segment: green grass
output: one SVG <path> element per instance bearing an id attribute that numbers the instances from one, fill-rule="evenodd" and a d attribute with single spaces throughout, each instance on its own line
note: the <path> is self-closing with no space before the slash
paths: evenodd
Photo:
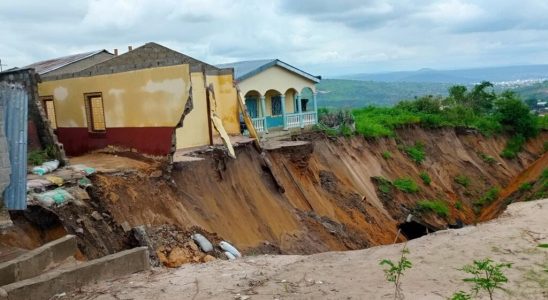
<path id="1" fill-rule="evenodd" d="M 415 193 L 419 191 L 419 187 L 415 181 L 414 182 L 411 178 L 405 177 L 407 178 L 399 178 L 394 181 L 393 184 L 396 188 L 404 192 L 409 193 Z"/>
<path id="2" fill-rule="evenodd" d="M 519 190 L 519 191 L 523 192 L 531 190 L 533 186 L 533 183 L 531 182 L 527 182 L 520 185 Z"/>
<path id="3" fill-rule="evenodd" d="M 548 248 L 548 244 L 546 243 L 542 243 L 538 245 L 538 247 L 543 248 Z"/>
<path id="4" fill-rule="evenodd" d="M 388 160 L 392 158 L 392 153 L 388 151 L 384 151 L 382 154 L 382 157 L 386 160 Z"/>
<path id="5" fill-rule="evenodd" d="M 352 110 L 356 124 L 356 131 L 366 137 L 391 137 L 395 136 L 394 129 L 403 126 L 401 125 L 416 124 L 420 123 L 420 118 L 413 113 L 399 109 L 378 107 L 374 107 L 370 106 L 365 108 Z"/>
<path id="6" fill-rule="evenodd" d="M 491 203 L 498 198 L 498 197 L 500 193 L 500 189 L 498 187 L 494 187 L 490 189 L 476 201 L 475 200 L 474 205 L 478 207 L 482 207 Z"/>
<path id="7" fill-rule="evenodd" d="M 28 152 L 28 155 L 27 160 L 29 165 L 34 166 L 38 166 L 42 164 L 46 161 L 57 158 L 56 157 L 56 151 L 55 147 L 51 146 L 47 146 L 45 149 L 41 150 L 33 150 Z"/>
<path id="8" fill-rule="evenodd" d="M 437 214 L 439 216 L 444 218 L 449 216 L 449 209 L 447 205 L 444 201 L 438 200 L 422 200 L 417 202 L 417 208 L 419 211 L 428 212 L 433 212 Z"/>
<path id="9" fill-rule="evenodd" d="M 431 183 L 431 178 L 427 172 L 423 171 L 421 171 L 419 175 L 425 185 L 430 185 Z"/>
<path id="10" fill-rule="evenodd" d="M 464 175 L 459 175 L 454 178 L 454 180 L 455 182 L 463 186 L 463 187 L 467 187 L 469 186 L 471 182 L 470 178 Z"/>
<path id="11" fill-rule="evenodd" d="M 463 205 L 462 201 L 459 200 L 459 202 L 458 200 L 455 204 L 455 208 L 458 210 L 463 210 Z"/>
<path id="12" fill-rule="evenodd" d="M 405 152 L 411 160 L 418 164 L 422 163 L 425 159 L 426 155 L 424 150 L 424 146 L 423 144 L 419 142 L 415 142 L 414 146 L 408 146 L 403 148 Z"/>
<path id="13" fill-rule="evenodd" d="M 389 194 L 392 190 L 392 182 L 389 180 L 381 176 L 376 176 L 372 178 L 376 181 L 379 191 L 384 194 Z"/>
<path id="14" fill-rule="evenodd" d="M 493 157 L 482 152 L 478 153 L 479 157 L 486 163 L 490 165 L 492 165 L 496 163 L 496 159 Z"/>
<path id="15" fill-rule="evenodd" d="M 522 135 L 516 135 L 508 140 L 506 145 L 500 155 L 504 158 L 508 159 L 512 159 L 516 158 L 518 153 L 521 151 L 526 140 Z"/>

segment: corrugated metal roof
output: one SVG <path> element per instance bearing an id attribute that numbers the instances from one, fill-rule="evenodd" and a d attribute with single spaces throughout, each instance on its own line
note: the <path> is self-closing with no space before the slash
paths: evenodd
<path id="1" fill-rule="evenodd" d="M 27 164 L 27 141 L 28 95 L 23 86 L 19 84 L 0 82 L 0 102 L 4 107 L 4 126 L 8 144 L 11 169 L 10 184 L 4 192 L 4 200 L 7 208 L 11 210 L 22 210 L 26 209 L 26 186 Z"/>
<path id="2" fill-rule="evenodd" d="M 98 50 L 96 51 L 76 54 L 47 60 L 34 63 L 29 65 L 22 68 L 33 68 L 38 74 L 42 75 L 60 68 L 70 64 L 84 59 L 103 52 L 109 52 L 105 50 Z"/>
<path id="3" fill-rule="evenodd" d="M 316 83 L 320 81 L 321 77 L 312 75 L 302 70 L 292 66 L 278 59 L 263 59 L 265 60 L 260 60 L 242 61 L 217 65 L 217 67 L 224 68 L 233 68 L 235 75 L 235 79 L 240 81 L 253 76 L 271 67 L 276 65 L 295 73 L 312 81 Z"/>

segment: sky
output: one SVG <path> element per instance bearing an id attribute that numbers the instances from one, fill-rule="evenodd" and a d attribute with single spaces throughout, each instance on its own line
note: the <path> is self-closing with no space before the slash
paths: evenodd
<path id="1" fill-rule="evenodd" d="M 254 59 L 277 58 L 314 74 L 326 77 L 358 73 L 372 73 L 426 68 L 449 69 L 548 63 L 548 0 L 447 0 L 443 1 L 423 0 L 274 0 L 270 1 L 218 0 L 0 0 L 0 58 L 4 69 L 24 66 L 41 60 L 101 49 L 127 51 L 127 45 L 137 47 L 147 42 L 156 42 L 183 53 L 212 64 Z"/>

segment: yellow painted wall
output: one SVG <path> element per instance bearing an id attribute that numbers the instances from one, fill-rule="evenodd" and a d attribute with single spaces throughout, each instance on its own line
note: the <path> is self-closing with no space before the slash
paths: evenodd
<path id="1" fill-rule="evenodd" d="M 254 90 L 258 91 L 261 95 L 265 95 L 268 90 L 273 89 L 283 94 L 289 89 L 292 88 L 299 92 L 305 87 L 308 87 L 315 91 L 315 86 L 314 82 L 278 66 L 274 66 L 242 81 L 238 84 L 244 96 L 249 91 Z"/>
<path id="2" fill-rule="evenodd" d="M 213 84 L 215 95 L 215 101 L 211 100 L 211 108 L 216 111 L 217 115 L 221 118 L 224 127 L 228 134 L 240 134 L 239 109 L 236 90 L 233 83 L 233 77 L 232 73 L 227 75 L 206 75 L 208 85 Z M 218 135 L 218 131 L 214 130 L 214 135 Z"/>
<path id="3" fill-rule="evenodd" d="M 209 133 L 207 103 L 203 75 L 200 71 L 197 73 L 191 73 L 193 105 L 193 110 L 185 117 L 182 128 L 176 128 L 176 149 L 181 149 L 206 145 L 209 145 Z"/>
<path id="4" fill-rule="evenodd" d="M 103 99 L 105 118 L 107 128 L 127 127 L 174 127 L 178 122 L 189 94 L 190 82 L 189 66 L 184 64 L 175 66 L 152 68 L 113 74 L 65 79 L 40 83 L 38 87 L 39 96 L 53 95 L 55 103 L 58 127 L 87 127 L 84 99 L 84 93 L 101 92 Z"/>

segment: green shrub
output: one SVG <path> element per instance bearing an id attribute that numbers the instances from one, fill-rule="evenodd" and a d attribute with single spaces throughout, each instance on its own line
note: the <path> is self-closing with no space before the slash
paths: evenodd
<path id="1" fill-rule="evenodd" d="M 382 154 L 382 157 L 386 160 L 391 159 L 392 157 L 392 153 L 388 151 L 384 151 Z"/>
<path id="2" fill-rule="evenodd" d="M 424 146 L 423 144 L 419 142 L 415 142 L 414 146 L 406 147 L 404 147 L 404 150 L 411 160 L 418 164 L 422 163 L 424 160 L 426 155 L 424 150 Z"/>
<path id="3" fill-rule="evenodd" d="M 422 200 L 417 202 L 417 209 L 420 211 L 433 212 L 437 214 L 439 216 L 444 218 L 449 216 L 449 209 L 447 205 L 444 201 L 438 200 Z"/>
<path id="4" fill-rule="evenodd" d="M 500 188 L 494 187 L 490 189 L 474 203 L 475 206 L 482 207 L 491 203 L 498 198 L 500 192 Z"/>
<path id="5" fill-rule="evenodd" d="M 458 200 L 455 204 L 455 208 L 458 210 L 463 210 L 463 205 L 462 201 L 459 200 L 459 202 Z"/>
<path id="6" fill-rule="evenodd" d="M 519 191 L 523 192 L 531 190 L 533 186 L 533 183 L 531 182 L 527 182 L 520 185 L 519 190 Z"/>
<path id="7" fill-rule="evenodd" d="M 508 140 L 506 145 L 501 154 L 502 157 L 508 159 L 512 159 L 516 158 L 518 153 L 522 150 L 523 145 L 525 144 L 525 137 L 522 135 L 516 135 Z"/>
<path id="8" fill-rule="evenodd" d="M 462 280 L 473 284 L 472 289 L 473 295 L 476 296 L 483 291 L 487 292 L 491 300 L 493 299 L 493 294 L 496 289 L 504 289 L 500 286 L 508 282 L 508 278 L 504 275 L 503 270 L 505 268 L 511 268 L 512 263 L 496 263 L 492 260 L 488 258 L 481 260 L 474 260 L 473 265 L 467 265 L 458 270 L 461 270 L 473 276 Z"/>
<path id="9" fill-rule="evenodd" d="M 431 184 L 431 179 L 427 172 L 423 171 L 421 171 L 419 175 L 422 180 L 424 184 L 429 185 Z"/>
<path id="10" fill-rule="evenodd" d="M 464 187 L 468 187 L 471 182 L 470 178 L 464 175 L 459 175 L 454 178 L 454 180 L 455 182 L 463 186 Z"/>
<path id="11" fill-rule="evenodd" d="M 44 163 L 47 159 L 47 155 L 46 155 L 45 151 L 41 150 L 33 150 L 28 153 L 28 164 L 32 166 L 38 166 Z"/>
<path id="12" fill-rule="evenodd" d="M 394 181 L 393 184 L 396 188 L 404 192 L 409 193 L 414 193 L 419 191 L 419 187 L 415 181 L 414 182 L 411 178 L 405 177 L 407 178 L 399 178 Z"/>
<path id="13" fill-rule="evenodd" d="M 479 154 L 478 152 L 479 157 L 486 163 L 487 163 L 491 165 L 495 163 L 496 163 L 496 159 L 493 157 L 486 154 L 482 152 L 480 152 Z"/>
<path id="14" fill-rule="evenodd" d="M 384 194 L 389 194 L 392 190 L 392 182 L 385 178 L 381 176 L 372 177 L 377 184 L 378 190 Z"/>

